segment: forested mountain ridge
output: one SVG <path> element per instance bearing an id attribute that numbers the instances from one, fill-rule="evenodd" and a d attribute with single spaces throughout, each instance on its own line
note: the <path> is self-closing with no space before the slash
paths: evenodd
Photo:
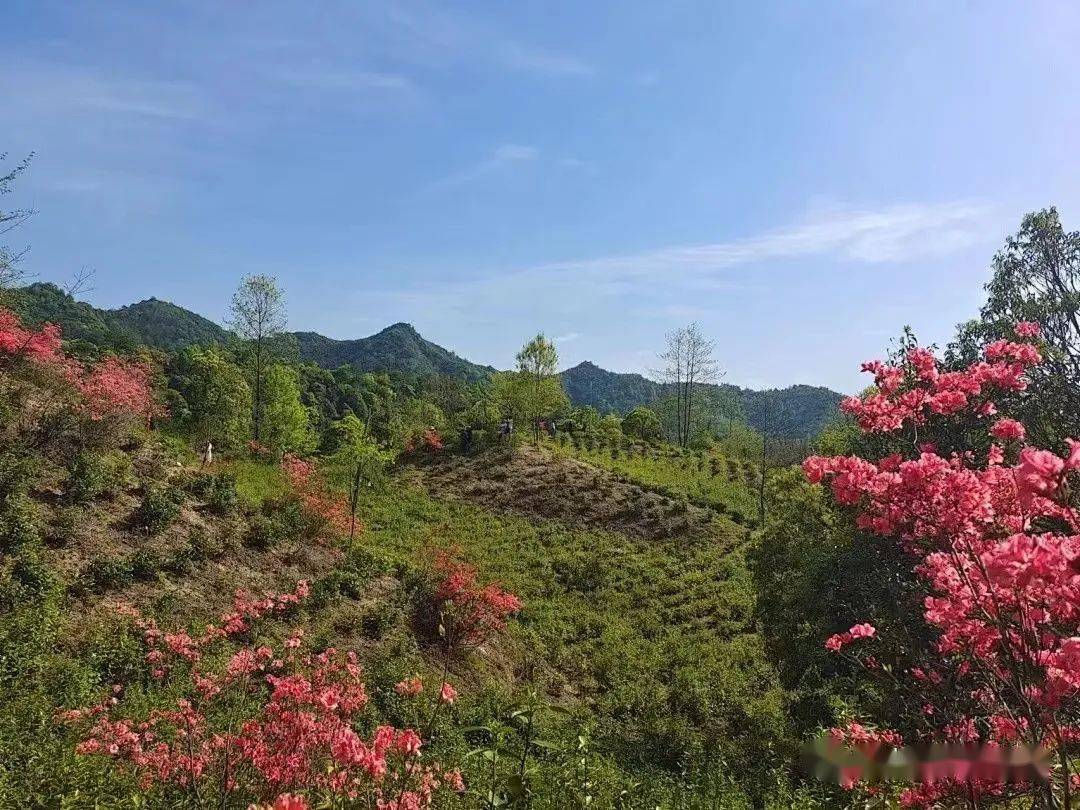
<path id="1" fill-rule="evenodd" d="M 336 340 L 314 332 L 294 332 L 301 360 L 313 362 L 326 369 L 349 365 L 362 372 L 393 371 L 411 376 L 445 375 L 471 382 L 478 382 L 488 377 L 496 369 L 471 363 L 448 350 L 423 338 L 411 324 L 398 322 L 369 337 L 350 340 Z"/>
<path id="2" fill-rule="evenodd" d="M 141 345 L 173 351 L 195 344 L 226 343 L 233 339 L 232 333 L 211 320 L 172 303 L 153 298 L 116 309 L 100 309 L 76 299 L 51 283 L 36 283 L 13 291 L 12 307 L 31 324 L 57 323 L 70 340 L 123 351 Z M 471 362 L 422 337 L 411 324 L 396 323 L 369 337 L 341 341 L 311 331 L 293 332 L 300 360 L 331 369 L 347 365 L 361 372 L 389 372 L 419 378 L 440 374 L 473 383 L 484 380 L 497 369 Z M 743 422 L 760 431 L 764 427 L 766 402 L 770 436 L 803 439 L 815 435 L 835 416 L 841 395 L 827 388 L 798 385 L 783 389 L 758 391 L 727 384 L 700 386 L 706 422 L 728 421 Z M 654 405 L 664 398 L 664 386 L 639 374 L 610 372 L 587 360 L 559 374 L 570 399 L 575 406 L 592 406 L 602 413 L 626 413 L 638 405 Z"/>
<path id="3" fill-rule="evenodd" d="M 723 419 L 744 422 L 760 432 L 765 426 L 767 404 L 768 431 L 770 435 L 787 438 L 805 438 L 815 435 L 835 417 L 842 395 L 828 388 L 802 385 L 760 391 L 727 384 L 703 384 L 699 387 L 708 412 L 706 419 Z M 665 396 L 665 386 L 639 374 L 610 372 L 586 361 L 560 373 L 564 386 L 574 405 L 595 407 L 600 413 L 611 412 L 625 414 L 638 405 L 653 405 Z"/>
<path id="4" fill-rule="evenodd" d="M 124 350 L 143 345 L 174 351 L 192 344 L 226 343 L 232 334 L 212 321 L 180 306 L 153 297 L 116 309 L 100 309 L 75 298 L 52 283 L 34 283 L 11 292 L 11 305 L 27 322 L 36 325 L 48 322 L 58 324 L 68 340 L 83 341 L 104 348 Z"/>

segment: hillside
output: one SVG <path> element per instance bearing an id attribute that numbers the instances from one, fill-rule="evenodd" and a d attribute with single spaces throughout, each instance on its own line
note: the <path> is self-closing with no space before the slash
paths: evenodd
<path id="1" fill-rule="evenodd" d="M 480 381 L 492 373 L 495 369 L 474 364 L 423 338 L 411 324 L 396 323 L 369 337 L 350 340 L 337 340 L 312 332 L 295 332 L 301 360 L 313 362 L 325 368 L 334 368 L 345 365 L 351 366 L 362 372 L 391 371 L 419 377 L 441 374 L 473 382 Z"/>
<path id="2" fill-rule="evenodd" d="M 814 436 L 835 417 L 842 395 L 827 388 L 802 385 L 759 391 L 726 384 L 700 386 L 705 398 L 709 400 L 709 412 L 714 418 L 744 421 L 759 432 L 764 428 L 766 405 L 768 409 L 768 435 L 783 438 L 800 439 Z M 664 396 L 666 387 L 639 374 L 610 372 L 587 361 L 562 372 L 561 376 L 568 394 L 576 406 L 592 406 L 602 413 L 609 412 L 624 414 L 636 406 L 654 404 Z"/>

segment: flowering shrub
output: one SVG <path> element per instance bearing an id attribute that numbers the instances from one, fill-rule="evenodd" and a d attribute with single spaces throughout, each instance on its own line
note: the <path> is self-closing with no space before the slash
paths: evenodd
<path id="1" fill-rule="evenodd" d="M 0 307 L 0 353 L 12 359 L 20 359 L 40 367 L 57 372 L 72 386 L 80 399 L 79 409 L 96 422 L 110 416 L 128 413 L 143 417 L 149 422 L 156 415 L 163 415 L 165 410 L 154 400 L 150 366 L 146 363 L 113 357 L 107 357 L 88 369 L 63 352 L 61 330 L 57 325 L 47 324 L 37 331 L 23 327 L 19 318 L 8 310 Z"/>
<path id="2" fill-rule="evenodd" d="M 440 552 L 436 559 L 436 570 L 439 580 L 435 593 L 436 600 L 444 605 L 443 622 L 448 646 L 451 650 L 458 651 L 483 644 L 491 635 L 504 629 L 508 618 L 520 611 L 522 603 L 518 597 L 495 584 L 479 586 L 477 582 L 477 572 L 474 567 L 454 558 L 451 554 Z"/>
<path id="3" fill-rule="evenodd" d="M 119 684 L 98 705 L 62 713 L 59 720 L 87 726 L 77 753 L 105 756 L 137 774 L 144 789 L 157 785 L 190 791 L 201 805 L 216 793 L 224 806 L 230 796 L 253 798 L 272 808 L 309 808 L 305 793 L 345 798 L 367 806 L 416 810 L 429 806 L 440 786 L 463 790 L 459 772 L 424 762 L 422 737 L 413 729 L 379 725 L 370 737 L 362 737 L 354 728 L 369 700 L 355 654 L 328 649 L 319 653 L 303 652 L 303 633 L 295 630 L 279 652 L 267 645 L 234 647 L 224 663 L 212 668 L 206 662 L 220 659 L 219 648 L 247 634 L 253 622 L 265 616 L 286 614 L 309 595 L 307 583 L 301 581 L 293 592 L 256 599 L 238 591 L 233 610 L 196 637 L 183 630 L 163 631 L 151 620 L 139 620 L 153 677 L 184 689 L 172 708 L 152 710 L 143 720 L 115 716 L 126 687 Z M 237 716 L 237 706 L 254 707 Z"/>
<path id="4" fill-rule="evenodd" d="M 337 533 L 346 534 L 350 531 L 351 517 L 348 505 L 342 497 L 331 492 L 319 475 L 315 462 L 286 454 L 281 466 L 296 496 L 307 514 L 324 521 Z"/>
<path id="5" fill-rule="evenodd" d="M 430 452 L 437 452 L 444 449 L 444 442 L 438 430 L 433 427 L 428 427 L 418 434 L 415 433 L 405 440 L 404 451 L 405 455 L 410 455 L 422 450 Z"/>
<path id="6" fill-rule="evenodd" d="M 874 462 L 858 457 L 810 457 L 802 465 L 810 482 L 827 482 L 838 503 L 856 508 L 859 528 L 898 543 L 913 560 L 915 574 L 926 591 L 923 617 L 934 633 L 934 643 L 898 669 L 889 667 L 889 682 L 921 709 L 917 716 L 899 718 L 920 741 L 1047 746 L 1060 761 L 1051 784 L 1005 783 L 954 774 L 907 789 L 900 797 L 904 806 L 928 806 L 944 800 L 1055 794 L 1054 807 L 1077 783 L 1070 757 L 1080 736 L 1080 517 L 1070 504 L 1069 475 L 1080 468 L 1080 443 L 1069 440 L 1066 455 L 1023 445 L 1025 427 L 1012 419 L 998 419 L 984 433 L 1011 444 L 1015 463 L 1006 464 L 1006 450 L 993 442 L 982 459 L 970 450 L 942 458 L 932 446 L 921 446 L 908 458 L 896 453 Z M 996 413 L 995 392 L 1025 390 L 1024 370 L 1040 361 L 1034 324 L 1022 323 L 1015 328 L 1018 341 L 998 341 L 986 347 L 984 359 L 960 371 L 942 372 L 930 351 L 912 348 L 902 366 L 870 363 L 863 367 L 875 375 L 876 392 L 842 403 L 866 432 L 888 433 L 925 425 L 930 419 L 966 415 L 985 419 Z M 871 623 L 862 622 L 824 642 L 831 652 L 862 650 L 882 636 Z M 883 670 L 876 657 L 863 654 L 857 660 L 873 672 Z M 894 730 L 872 732 L 895 745 L 903 738 Z M 851 727 L 833 732 L 839 739 L 854 732 Z"/>

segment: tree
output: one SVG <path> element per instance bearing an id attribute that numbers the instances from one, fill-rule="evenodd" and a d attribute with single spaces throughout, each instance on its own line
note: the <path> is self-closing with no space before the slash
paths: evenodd
<path id="1" fill-rule="evenodd" d="M 558 355 L 554 344 L 546 339 L 540 332 L 520 350 L 516 357 L 517 371 L 523 387 L 523 404 L 526 417 L 532 426 L 534 442 L 539 442 L 541 420 L 552 415 L 554 411 L 566 405 L 567 399 L 561 381 L 557 376 Z"/>
<path id="2" fill-rule="evenodd" d="M 334 471 L 334 483 L 344 487 L 349 493 L 350 526 L 349 531 L 350 540 L 355 537 L 358 525 L 357 514 L 360 502 L 360 496 L 364 486 L 372 487 L 381 480 L 385 472 L 386 460 L 371 435 L 368 426 L 354 414 L 348 414 L 334 426 L 337 433 L 337 449 L 331 457 L 329 468 Z"/>
<path id="3" fill-rule="evenodd" d="M 714 358 L 715 343 L 704 336 L 698 324 L 693 323 L 686 327 L 675 330 L 666 336 L 667 348 L 660 356 L 663 366 L 659 373 L 663 384 L 674 392 L 675 403 L 676 443 L 683 447 L 688 447 L 693 436 L 698 412 L 694 407 L 700 384 L 713 382 L 722 375 Z"/>
<path id="4" fill-rule="evenodd" d="M 950 348 L 950 357 L 957 362 L 972 362 L 986 344 L 1009 337 L 1014 323 L 1025 321 L 1038 323 L 1048 349 L 1042 365 L 1031 370 L 1029 390 L 1010 404 L 1030 428 L 1034 440 L 1049 444 L 1069 435 L 1080 435 L 1080 232 L 1065 232 L 1055 207 L 1025 215 L 1017 234 L 1007 238 L 1004 248 L 994 256 L 993 275 L 986 287 L 988 297 L 978 320 L 962 325 L 958 338 Z"/>
<path id="5" fill-rule="evenodd" d="M 23 275 L 18 265 L 26 250 L 16 251 L 6 246 L 0 246 L 0 291 L 17 283 Z M 0 235 L 6 234 L 21 225 L 34 213 L 30 209 L 16 209 L 8 211 L 0 210 Z M 0 176 L 0 197 L 11 193 L 15 181 L 28 167 L 33 155 L 31 154 L 7 173 Z M 0 153 L 0 162 L 6 158 L 6 153 Z"/>
<path id="6" fill-rule="evenodd" d="M 253 386 L 253 417 L 254 439 L 261 441 L 265 397 L 266 371 L 272 360 L 273 342 L 284 330 L 287 323 L 283 291 L 278 287 L 275 277 L 259 274 L 244 277 L 232 300 L 230 315 L 230 325 L 239 336 L 251 343 L 251 366 Z"/>
<path id="7" fill-rule="evenodd" d="M 646 406 L 638 406 L 631 410 L 622 420 L 622 431 L 626 436 L 640 439 L 644 441 L 655 441 L 660 439 L 662 434 L 662 425 L 659 417 L 656 412 Z"/>
<path id="8" fill-rule="evenodd" d="M 171 383 L 184 399 L 184 413 L 177 414 L 197 437 L 199 442 L 211 441 L 223 451 L 242 447 L 250 434 L 252 403 L 251 389 L 242 371 L 219 348 L 191 346 L 182 350 L 177 357 Z"/>
<path id="9" fill-rule="evenodd" d="M 313 449 L 316 439 L 311 428 L 309 412 L 302 403 L 300 396 L 299 376 L 293 368 L 280 364 L 273 364 L 266 368 L 263 393 L 265 400 L 263 419 L 262 443 L 276 454 L 294 453 L 303 454 Z"/>

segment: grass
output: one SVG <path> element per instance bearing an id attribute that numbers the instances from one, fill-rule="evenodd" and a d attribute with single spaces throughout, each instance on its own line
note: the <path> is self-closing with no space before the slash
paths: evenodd
<path id="1" fill-rule="evenodd" d="M 215 465 L 215 471 L 230 473 L 236 477 L 238 498 L 245 505 L 255 507 L 259 506 L 268 499 L 282 497 L 289 489 L 284 475 L 278 466 L 252 459 L 237 459 L 225 461 Z"/>

